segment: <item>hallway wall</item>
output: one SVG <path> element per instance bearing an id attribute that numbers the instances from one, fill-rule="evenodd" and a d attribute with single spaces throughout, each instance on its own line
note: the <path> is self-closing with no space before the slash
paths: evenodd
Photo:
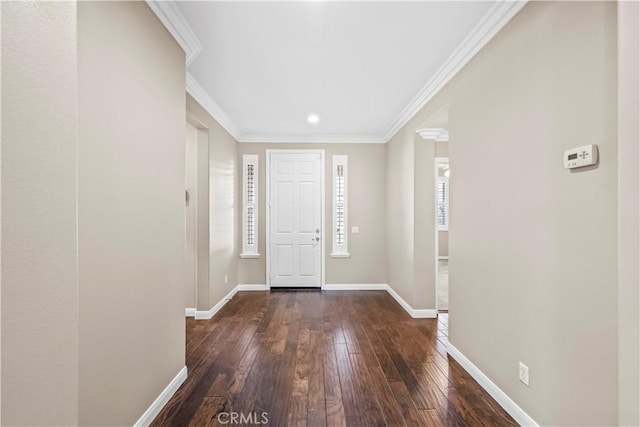
<path id="1" fill-rule="evenodd" d="M 451 183 L 450 279 L 450 342 L 541 425 L 613 425 L 617 424 L 617 242 L 616 3 L 601 2 L 531 2 L 446 85 L 389 143 L 388 211 L 402 209 L 406 218 L 389 221 L 389 284 L 406 298 L 421 291 L 405 279 L 404 256 L 412 259 L 413 208 L 416 202 L 410 197 L 414 130 L 441 106 L 449 104 Z M 572 172 L 562 169 L 563 150 L 590 143 L 599 144 L 601 159 L 597 168 Z M 518 361 L 528 364 L 531 378 L 529 388 L 518 381 Z"/>
<path id="2" fill-rule="evenodd" d="M 1 273 L 2 291 L 2 367 L 2 425 L 78 425 L 78 293 L 76 223 L 77 97 L 76 3 L 1 2 L 2 18 L 2 52 L 0 56 L 2 71 L 1 141 L 2 145 L 1 191 L 2 265 Z"/>
<path id="3" fill-rule="evenodd" d="M 2 284 L 2 425 L 133 425 L 185 365 L 184 296 L 184 104 L 185 55 L 145 3 L 136 2 L 2 2 Z"/>
<path id="4" fill-rule="evenodd" d="M 199 209 L 198 166 L 198 130 L 190 124 L 186 122 L 185 143 L 185 190 L 189 195 L 185 210 L 186 214 L 185 229 L 185 284 L 184 288 L 185 298 L 185 308 L 196 308 L 197 279 L 197 271 L 199 267 L 197 264 L 198 250 L 198 213 Z"/>
<path id="5" fill-rule="evenodd" d="M 188 114 L 208 129 L 209 167 L 209 270 L 208 289 L 203 289 L 199 282 L 197 302 L 197 310 L 206 311 L 210 309 L 238 284 L 237 273 L 237 258 L 239 254 L 237 239 L 238 231 L 237 221 L 239 210 L 237 198 L 238 185 L 237 150 L 237 142 L 200 104 L 187 94 L 186 99 L 186 109 Z M 228 284 L 223 281 L 226 274 Z"/>
<path id="6" fill-rule="evenodd" d="M 386 198 L 385 184 L 386 178 L 386 144 L 251 144 L 243 143 L 238 145 L 238 176 L 241 176 L 242 154 L 259 154 L 259 197 L 260 203 L 258 225 L 260 259 L 238 259 L 238 284 L 266 284 L 266 180 L 265 155 L 267 149 L 325 149 L 325 244 L 326 284 L 385 284 L 387 279 L 387 254 L 385 226 L 386 220 L 385 202 Z M 332 240 L 332 211 L 333 207 L 332 190 L 332 158 L 334 154 L 348 154 L 348 195 L 349 199 L 348 216 L 348 233 L 349 258 L 331 258 Z M 351 226 L 359 226 L 359 234 L 351 234 Z M 240 184 L 237 199 L 241 200 L 242 188 Z M 241 224 L 241 212 L 238 212 L 237 221 Z M 241 233 L 237 238 L 241 248 Z"/>
<path id="7" fill-rule="evenodd" d="M 620 2 L 618 6 L 618 109 L 619 167 L 620 171 L 618 183 L 619 201 L 619 287 L 619 313 L 618 317 L 619 353 L 618 389 L 619 393 L 619 425 L 640 425 L 640 171 L 640 43 L 640 4 L 636 2 Z"/>
<path id="8" fill-rule="evenodd" d="M 79 421 L 81 425 L 133 425 L 185 365 L 184 294 L 184 268 L 185 100 L 184 96 L 185 54 L 144 2 L 78 2 L 78 219 L 80 332 Z"/>

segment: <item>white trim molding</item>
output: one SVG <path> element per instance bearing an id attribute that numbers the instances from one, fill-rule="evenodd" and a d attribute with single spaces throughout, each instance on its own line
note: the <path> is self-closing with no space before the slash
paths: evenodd
<path id="1" fill-rule="evenodd" d="M 268 291 L 269 289 L 267 285 L 265 284 L 239 284 L 241 285 L 237 285 L 237 290 L 240 291 Z"/>
<path id="2" fill-rule="evenodd" d="M 208 320 L 212 318 L 227 302 L 233 298 L 238 291 L 238 286 L 236 286 L 226 295 L 208 311 L 196 311 L 195 316 L 195 320 Z"/>
<path id="3" fill-rule="evenodd" d="M 416 318 L 436 318 L 438 313 L 437 309 L 416 309 L 412 308 L 410 304 L 405 301 L 391 286 L 387 285 L 387 291 L 405 310 L 411 317 Z"/>
<path id="4" fill-rule="evenodd" d="M 524 7 L 528 0 L 507 1 L 497 1 L 467 36 L 463 40 L 433 76 L 387 129 L 383 138 L 387 142 L 426 105 L 498 32 Z"/>
<path id="5" fill-rule="evenodd" d="M 232 137 L 238 141 L 240 140 L 240 136 L 236 126 L 226 114 L 213 100 L 206 91 L 188 71 L 186 77 L 186 92 L 190 95 L 228 132 Z"/>
<path id="6" fill-rule="evenodd" d="M 284 144 L 291 143 L 317 143 L 321 144 L 344 143 L 358 143 L 383 144 L 387 142 L 382 135 L 302 135 L 298 136 L 282 135 L 260 135 L 242 134 L 238 139 L 238 143 L 262 143 L 271 144 L 280 143 Z"/>
<path id="7" fill-rule="evenodd" d="M 330 255 L 331 258 L 350 258 L 350 253 L 338 253 L 332 252 Z"/>
<path id="8" fill-rule="evenodd" d="M 412 318 L 437 318 L 437 309 L 414 309 L 387 284 L 379 283 L 377 284 L 322 284 L 321 289 L 325 291 L 385 291 L 389 293 Z M 244 291 L 270 291 L 269 285 L 264 284 L 240 284 L 235 286 L 232 290 L 208 311 L 195 311 L 195 320 L 209 320 L 230 300 L 239 292 Z"/>
<path id="9" fill-rule="evenodd" d="M 449 142 L 449 133 L 447 129 L 441 128 L 423 128 L 415 131 L 418 133 L 422 139 L 440 142 Z"/>
<path id="10" fill-rule="evenodd" d="M 240 143 L 386 143 L 464 67 L 524 6 L 528 0 L 503 0 L 496 3 L 457 47 L 432 77 L 382 134 L 312 135 L 294 137 L 287 135 L 242 134 L 236 125 L 202 88 L 191 74 L 187 72 L 187 92 Z M 201 51 L 202 46 L 174 1 L 146 0 L 147 4 L 185 52 L 187 67 Z"/>
<path id="11" fill-rule="evenodd" d="M 330 291 L 343 290 L 359 290 L 364 291 L 379 290 L 388 291 L 388 284 L 325 284 L 322 288 L 322 290 Z"/>
<path id="12" fill-rule="evenodd" d="M 270 289 L 264 284 L 241 284 L 236 286 L 217 303 L 209 310 L 205 311 L 195 311 L 195 320 L 208 320 L 212 318 L 220 309 L 240 291 L 267 291 Z"/>
<path id="13" fill-rule="evenodd" d="M 496 402 L 521 426 L 531 426 L 536 427 L 540 425 L 520 407 L 505 393 L 494 383 L 487 376 L 450 342 L 447 343 L 447 353 L 456 360 L 479 384 L 483 389 L 487 391 Z"/>
<path id="14" fill-rule="evenodd" d="M 171 1 L 145 0 L 146 4 L 155 14 L 161 22 L 178 43 L 185 52 L 186 58 L 186 64 L 189 65 L 201 51 L 202 45 L 180 11 L 175 2 Z"/>
<path id="15" fill-rule="evenodd" d="M 195 308 L 185 308 L 185 317 L 195 317 L 197 309 Z"/>
<path id="16" fill-rule="evenodd" d="M 322 286 L 322 290 L 327 291 L 350 291 L 355 290 L 360 291 L 383 290 L 388 292 L 412 318 L 437 318 L 437 309 L 414 309 L 392 288 L 387 284 L 326 284 Z"/>
<path id="17" fill-rule="evenodd" d="M 146 427 L 150 425 L 166 404 L 188 377 L 187 367 L 185 365 L 155 400 L 134 425 L 134 427 Z"/>

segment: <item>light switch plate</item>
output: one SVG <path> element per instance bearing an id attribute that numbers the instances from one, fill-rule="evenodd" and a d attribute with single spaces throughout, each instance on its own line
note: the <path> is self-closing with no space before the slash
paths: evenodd
<path id="1" fill-rule="evenodd" d="M 359 226 L 352 226 L 352 234 L 358 234 L 359 232 Z"/>

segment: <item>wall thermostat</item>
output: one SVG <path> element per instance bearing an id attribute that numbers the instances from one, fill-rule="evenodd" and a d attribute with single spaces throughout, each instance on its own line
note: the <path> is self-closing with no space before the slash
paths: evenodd
<path id="1" fill-rule="evenodd" d="M 565 151 L 564 156 L 564 165 L 565 169 L 573 169 L 593 165 L 598 162 L 598 148 L 596 144 L 592 144 L 575 148 Z"/>

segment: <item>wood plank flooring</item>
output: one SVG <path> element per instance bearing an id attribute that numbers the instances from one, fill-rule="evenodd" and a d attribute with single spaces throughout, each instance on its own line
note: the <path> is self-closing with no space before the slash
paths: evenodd
<path id="1" fill-rule="evenodd" d="M 187 319 L 186 362 L 190 376 L 154 421 L 153 426 L 265 425 L 276 426 L 513 426 L 518 424 L 446 353 L 448 315 L 442 315 L 437 319 L 413 319 L 384 291 L 276 291 L 272 292 L 239 292 L 211 321 Z"/>

